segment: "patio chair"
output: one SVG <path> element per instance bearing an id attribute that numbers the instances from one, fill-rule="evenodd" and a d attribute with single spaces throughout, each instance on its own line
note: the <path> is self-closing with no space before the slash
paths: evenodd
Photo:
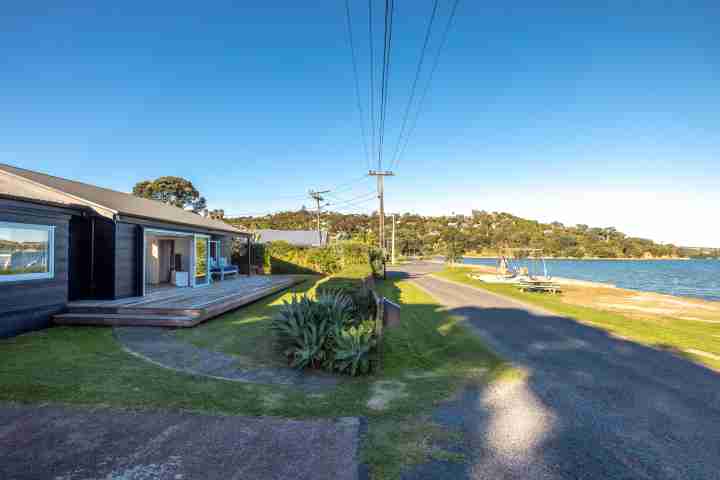
<path id="1" fill-rule="evenodd" d="M 228 262 L 226 258 L 222 257 L 217 260 L 210 258 L 210 268 L 211 274 L 219 276 L 221 281 L 225 278 L 226 275 L 237 275 L 239 271 L 238 267 L 233 265 Z"/>

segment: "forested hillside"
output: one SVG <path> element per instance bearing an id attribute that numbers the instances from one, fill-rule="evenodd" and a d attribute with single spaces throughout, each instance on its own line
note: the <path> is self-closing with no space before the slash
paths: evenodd
<path id="1" fill-rule="evenodd" d="M 673 245 L 659 244 L 647 239 L 630 237 L 612 227 L 599 228 L 582 225 L 567 226 L 558 222 L 546 223 L 525 219 L 506 213 L 474 211 L 472 215 L 461 215 L 430 217 L 407 213 L 397 216 L 397 247 L 403 255 L 445 253 L 451 244 L 461 245 L 464 252 L 485 255 L 495 255 L 509 248 L 541 248 L 545 256 L 582 258 L 586 257 L 607 258 L 680 257 L 695 253 Z M 323 212 L 322 217 L 323 228 L 329 230 L 331 239 L 352 239 L 375 243 L 377 238 L 377 214 L 344 214 L 333 212 Z M 303 210 L 279 213 L 260 217 L 229 218 L 225 221 L 252 229 L 260 228 L 287 229 L 311 229 L 315 227 L 315 212 Z M 387 220 L 388 242 L 392 222 Z"/>

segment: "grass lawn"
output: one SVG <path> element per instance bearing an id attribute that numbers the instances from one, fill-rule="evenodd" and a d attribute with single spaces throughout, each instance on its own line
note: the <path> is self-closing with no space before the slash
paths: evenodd
<path id="1" fill-rule="evenodd" d="M 332 390 L 322 394 L 307 394 L 289 387 L 246 384 L 194 376 L 164 369 L 127 354 L 114 339 L 111 329 L 100 327 L 57 327 L 0 341 L 0 401 L 39 403 L 46 402 L 138 408 L 179 409 L 222 414 L 273 415 L 288 417 L 318 417 L 363 416 L 368 418 L 368 431 L 363 443 L 363 454 L 374 478 L 398 478 L 401 466 L 434 458 L 452 458 L 452 454 L 433 447 L 433 440 L 452 438 L 458 432 L 449 432 L 430 421 L 430 413 L 436 403 L 450 396 L 463 384 L 497 378 L 511 368 L 486 348 L 481 341 L 456 319 L 448 315 L 427 294 L 405 281 L 388 280 L 380 283 L 378 288 L 387 296 L 403 304 L 403 325 L 386 333 L 383 343 L 384 360 L 382 371 L 371 377 L 348 379 Z M 264 365 L 278 365 L 284 363 L 276 356 L 268 321 L 281 302 L 297 292 L 312 292 L 319 281 L 317 277 L 310 277 L 305 283 L 209 322 L 191 330 L 178 330 L 176 334 L 184 341 L 238 355 L 240 361 Z"/>
<path id="2" fill-rule="evenodd" d="M 480 288 L 542 307 L 548 310 L 606 330 L 616 335 L 653 347 L 672 350 L 716 370 L 720 370 L 720 360 L 707 356 L 695 354 L 692 350 L 705 352 L 720 357 L 720 323 L 714 323 L 667 317 L 629 317 L 615 312 L 564 303 L 561 296 L 528 292 L 522 292 L 511 285 L 487 283 L 469 278 L 467 274 L 474 271 L 471 269 L 459 267 L 457 268 L 448 268 L 434 275 L 450 280 Z"/>

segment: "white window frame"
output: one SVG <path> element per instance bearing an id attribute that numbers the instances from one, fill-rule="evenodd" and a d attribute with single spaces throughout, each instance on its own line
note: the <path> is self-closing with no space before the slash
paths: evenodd
<path id="1" fill-rule="evenodd" d="M 192 251 L 191 276 L 192 288 L 201 288 L 209 286 L 212 284 L 212 275 L 210 265 L 210 242 L 212 237 L 210 235 L 200 234 L 193 234 Z M 196 261 L 197 243 L 199 239 L 207 241 L 206 257 L 207 279 L 206 283 L 198 284 L 196 282 Z"/>
<path id="2" fill-rule="evenodd" d="M 48 233 L 48 271 L 46 272 L 5 275 L 0 275 L 0 283 L 9 282 L 17 282 L 37 280 L 45 280 L 54 278 L 55 248 L 55 226 L 49 225 L 32 224 L 12 222 L 0 221 L 0 227 L 4 227 L 30 230 L 43 231 Z"/>

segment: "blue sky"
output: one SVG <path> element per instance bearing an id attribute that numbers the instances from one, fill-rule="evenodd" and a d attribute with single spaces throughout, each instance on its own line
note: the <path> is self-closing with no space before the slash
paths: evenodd
<path id="1" fill-rule="evenodd" d="M 12 2 L 0 18 L 0 161 L 125 191 L 138 180 L 176 174 L 191 179 L 214 206 L 232 214 L 260 213 L 312 204 L 301 196 L 310 188 L 336 188 L 335 199 L 361 199 L 337 206 L 349 211 L 371 211 L 376 205 L 366 194 L 374 187 L 370 179 L 359 180 L 369 166 L 363 150 L 343 0 L 244 2 L 106 2 Z M 717 28 L 720 6 L 717 2 L 596 2 L 596 7 L 577 6 L 594 2 L 561 2 L 538 8 L 539 2 L 491 7 L 482 2 L 462 0 L 410 143 L 386 189 L 388 210 L 436 214 L 484 209 L 505 211 L 542 220 L 616 227 L 633 235 L 682 244 L 720 246 L 720 223 L 715 220 L 720 199 L 720 39 Z M 396 0 L 386 133 L 388 159 L 395 146 L 433 0 Z M 364 109 L 368 111 L 367 1 L 350 0 Z M 452 2 L 441 0 L 421 82 L 425 80 Z M 381 47 L 381 17 L 376 18 L 376 60 Z M 385 3 L 374 0 L 377 14 Z"/>

